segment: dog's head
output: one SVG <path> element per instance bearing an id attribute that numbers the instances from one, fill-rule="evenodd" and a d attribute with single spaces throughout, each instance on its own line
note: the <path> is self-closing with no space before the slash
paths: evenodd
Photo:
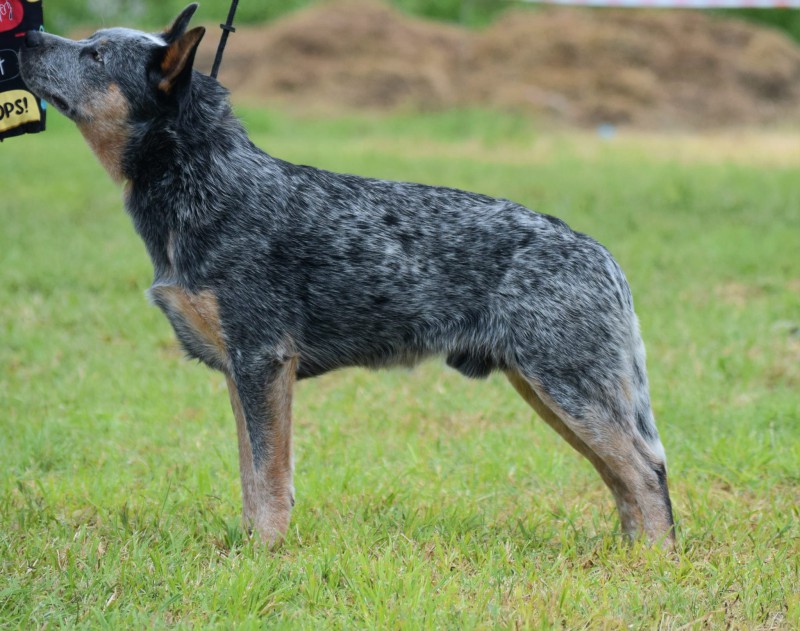
<path id="1" fill-rule="evenodd" d="M 135 124 L 176 108 L 188 93 L 195 52 L 206 30 L 201 26 L 187 31 L 188 24 L 198 5 L 190 4 L 163 33 L 154 34 L 122 28 L 103 29 L 84 40 L 75 41 L 36 31 L 27 33 L 20 55 L 21 75 L 29 89 L 75 122 L 114 179 L 122 179 L 122 152 Z"/>

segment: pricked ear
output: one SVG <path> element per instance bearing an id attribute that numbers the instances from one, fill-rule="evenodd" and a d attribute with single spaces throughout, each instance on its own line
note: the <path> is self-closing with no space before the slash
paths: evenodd
<path id="1" fill-rule="evenodd" d="M 192 3 L 187 6 L 175 19 L 171 25 L 161 34 L 167 44 L 171 44 L 185 33 L 189 23 L 192 17 L 199 5 L 196 3 Z"/>
<path id="2" fill-rule="evenodd" d="M 163 49 L 163 55 L 159 65 L 161 78 L 158 83 L 158 89 L 168 95 L 172 93 L 176 85 L 189 77 L 191 72 L 196 50 L 205 33 L 205 27 L 195 27 L 180 37 L 175 41 Z"/>

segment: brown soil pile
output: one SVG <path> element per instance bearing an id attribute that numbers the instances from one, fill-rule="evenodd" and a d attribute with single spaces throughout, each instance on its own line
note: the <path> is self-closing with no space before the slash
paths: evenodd
<path id="1" fill-rule="evenodd" d="M 687 11 L 585 10 L 557 9 L 511 11 L 488 29 L 478 32 L 408 17 L 385 5 L 365 0 L 322 4 L 260 28 L 240 28 L 229 42 L 220 78 L 235 94 L 307 108 L 344 109 L 382 109 L 402 107 L 439 109 L 456 106 L 481 106 L 551 114 L 568 122 L 586 125 L 606 122 L 647 127 L 698 127 L 758 124 L 800 120 L 800 48 L 777 32 L 738 21 Z M 199 56 L 202 66 L 209 67 L 215 38 L 211 37 Z"/>
<path id="2" fill-rule="evenodd" d="M 278 100 L 305 106 L 318 104 L 335 108 L 391 108 L 405 104 L 426 108 L 446 107 L 460 102 L 457 86 L 470 39 L 467 31 L 454 26 L 407 17 L 386 5 L 367 1 L 345 1 L 325 4 L 302 11 L 264 27 L 237 29 L 226 50 L 220 78 L 231 90 L 245 96 Z"/>

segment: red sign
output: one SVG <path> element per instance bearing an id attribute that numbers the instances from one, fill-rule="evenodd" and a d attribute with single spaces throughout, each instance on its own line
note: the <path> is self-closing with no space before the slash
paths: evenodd
<path id="1" fill-rule="evenodd" d="M 21 23 L 23 16 L 23 4 L 18 0 L 0 0 L 0 32 L 11 30 L 15 28 Z"/>

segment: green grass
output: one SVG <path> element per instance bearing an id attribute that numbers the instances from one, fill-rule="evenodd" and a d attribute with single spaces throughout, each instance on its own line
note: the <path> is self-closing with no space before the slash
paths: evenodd
<path id="1" fill-rule="evenodd" d="M 297 504 L 287 542 L 274 553 L 250 544 L 241 531 L 235 431 L 222 376 L 182 359 L 167 322 L 143 297 L 152 270 L 113 187 L 71 124 L 54 115 L 47 134 L 8 140 L 0 150 L 0 411 L 0 627 L 275 626 L 289 628 L 528 628 L 532 627 L 797 628 L 800 624 L 800 193 L 797 165 L 745 146 L 734 160 L 714 160 L 713 138 L 700 161 L 675 157 L 681 139 L 621 137 L 609 142 L 567 133 L 541 133 L 528 120 L 476 112 L 309 121 L 251 108 L 244 117 L 258 144 L 287 159 L 362 174 L 451 185 L 508 197 L 559 216 L 608 245 L 629 275 L 648 348 L 653 403 L 670 462 L 671 487 L 679 527 L 679 550 L 675 557 L 621 542 L 611 499 L 596 473 L 534 415 L 501 377 L 471 383 L 434 361 L 412 371 L 344 371 L 298 385 L 295 408 Z"/>

